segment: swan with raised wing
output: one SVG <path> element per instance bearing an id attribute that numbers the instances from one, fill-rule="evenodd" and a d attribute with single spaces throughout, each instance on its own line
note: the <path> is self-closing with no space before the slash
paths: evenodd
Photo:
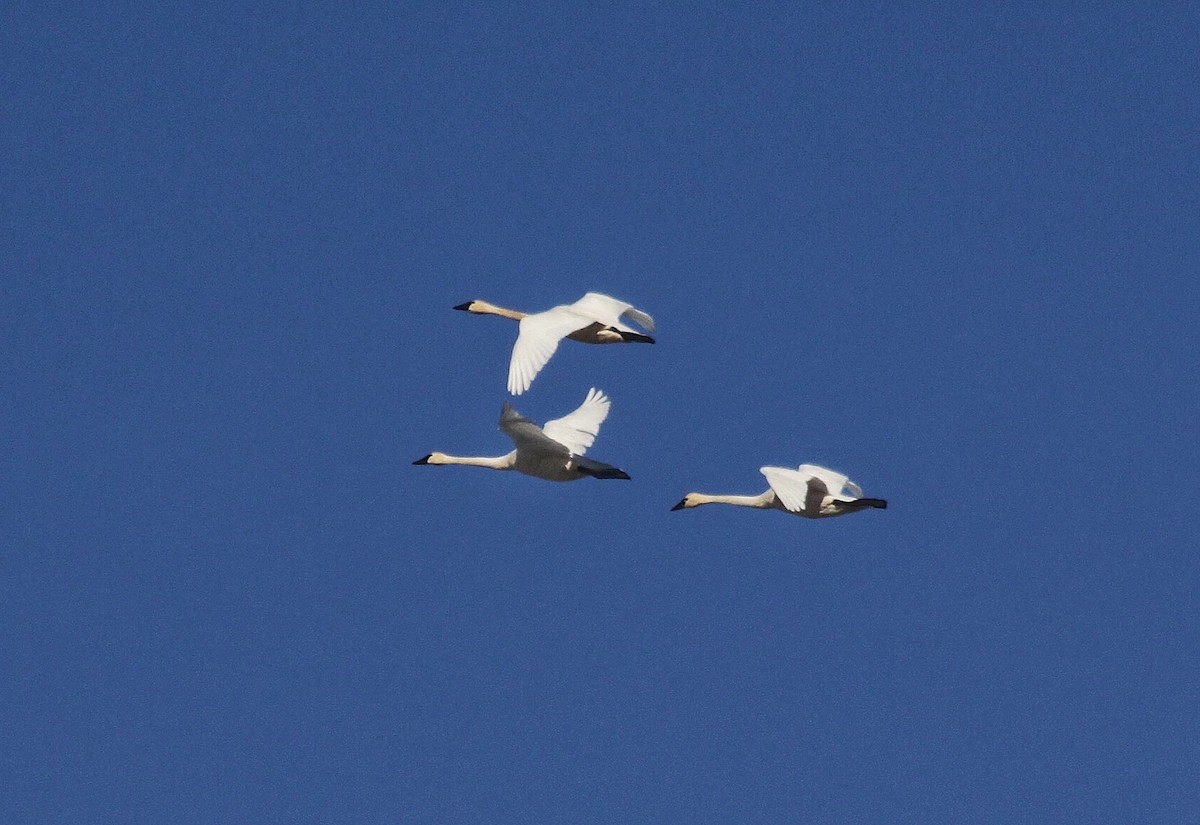
<path id="1" fill-rule="evenodd" d="M 592 388 L 582 405 L 567 415 L 547 422 L 541 427 L 521 415 L 506 402 L 502 408 L 498 427 L 514 441 L 515 449 L 506 455 L 495 457 L 463 457 L 434 452 L 412 462 L 417 465 L 468 465 L 500 470 L 512 470 L 551 481 L 573 481 L 588 476 L 604 479 L 630 479 L 629 475 L 616 467 L 584 457 L 585 452 L 593 443 L 609 411 L 610 401 L 602 391 Z"/>

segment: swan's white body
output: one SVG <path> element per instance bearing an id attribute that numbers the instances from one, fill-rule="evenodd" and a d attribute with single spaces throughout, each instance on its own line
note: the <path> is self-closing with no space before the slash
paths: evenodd
<path id="1" fill-rule="evenodd" d="M 769 484 L 769 489 L 757 496 L 732 495 L 712 495 L 694 492 L 688 494 L 672 509 L 677 510 L 709 504 L 724 504 L 764 509 L 775 509 L 809 518 L 827 518 L 871 508 L 885 509 L 887 504 L 883 499 L 864 498 L 862 489 L 841 473 L 815 465 L 803 464 L 796 470 L 770 466 L 759 468 Z"/>
<path id="2" fill-rule="evenodd" d="M 573 304 L 557 306 L 544 312 L 528 313 L 508 309 L 477 300 L 458 305 L 455 309 L 481 314 L 497 315 L 519 321 L 519 334 L 511 355 L 508 379 L 508 391 L 515 396 L 527 390 L 538 373 L 552 357 L 562 339 L 569 338 L 586 343 L 654 343 L 653 339 L 623 323 L 622 318 L 638 324 L 648 332 L 653 332 L 655 327 L 652 317 L 629 304 L 599 293 L 589 292 Z"/>
<path id="3" fill-rule="evenodd" d="M 500 470 L 513 470 L 550 481 L 571 481 L 585 477 L 629 479 L 628 475 L 620 469 L 583 457 L 587 449 L 592 445 L 602 423 L 608 415 L 610 402 L 603 392 L 592 388 L 581 406 L 567 415 L 547 422 L 541 427 L 521 415 L 506 402 L 503 406 L 498 427 L 512 439 L 516 449 L 502 457 L 461 457 L 435 452 L 417 460 L 414 464 L 448 465 L 453 464 L 476 466 Z"/>

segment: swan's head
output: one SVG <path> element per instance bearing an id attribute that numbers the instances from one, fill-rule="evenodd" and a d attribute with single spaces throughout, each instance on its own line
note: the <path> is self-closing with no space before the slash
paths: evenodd
<path id="1" fill-rule="evenodd" d="M 481 306 L 484 302 L 473 300 L 454 306 L 453 309 L 463 311 L 478 313 L 481 311 Z"/>
<path id="2" fill-rule="evenodd" d="M 701 500 L 700 494 L 694 493 L 688 493 L 681 501 L 671 508 L 672 512 L 688 508 L 695 507 L 708 502 Z"/>
<path id="3" fill-rule="evenodd" d="M 439 452 L 433 452 L 413 462 L 414 465 L 439 465 L 446 464 L 446 454 Z"/>

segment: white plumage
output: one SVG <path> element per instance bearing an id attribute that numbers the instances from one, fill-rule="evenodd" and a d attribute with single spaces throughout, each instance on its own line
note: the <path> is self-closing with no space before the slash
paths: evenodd
<path id="1" fill-rule="evenodd" d="M 420 465 L 442 465 L 455 464 L 516 471 L 547 480 L 568 481 L 589 476 L 608 479 L 629 479 L 628 474 L 618 468 L 583 457 L 593 443 L 601 424 L 608 415 L 610 402 L 605 393 L 593 388 L 579 407 L 570 413 L 539 426 L 519 413 L 507 403 L 502 406 L 499 427 L 514 443 L 515 449 L 506 455 L 494 457 L 461 457 L 438 452 L 431 453 L 413 463 Z"/>
<path id="2" fill-rule="evenodd" d="M 652 317 L 632 305 L 599 293 L 589 292 L 573 304 L 557 306 L 544 312 L 529 313 L 508 309 L 478 300 L 458 305 L 455 309 L 474 313 L 495 315 L 519 321 L 519 334 L 513 348 L 508 373 L 508 390 L 514 397 L 526 391 L 540 371 L 552 357 L 563 337 L 594 344 L 625 343 L 654 343 L 654 339 L 628 326 L 622 319 L 639 325 L 649 333 L 656 329 Z"/>
<path id="3" fill-rule="evenodd" d="M 724 504 L 764 509 L 777 509 L 809 518 L 823 518 L 847 514 L 869 508 L 885 509 L 888 503 L 882 499 L 863 497 L 863 490 L 841 473 L 814 464 L 801 464 L 797 470 L 768 466 L 760 468 L 770 488 L 757 496 L 733 495 L 713 495 L 695 492 L 687 494 L 672 510 L 678 510 L 709 504 Z"/>

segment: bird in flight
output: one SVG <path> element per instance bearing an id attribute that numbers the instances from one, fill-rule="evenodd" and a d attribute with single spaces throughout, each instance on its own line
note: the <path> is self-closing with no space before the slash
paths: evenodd
<path id="1" fill-rule="evenodd" d="M 563 338 L 594 344 L 631 343 L 654 343 L 654 339 L 623 323 L 622 319 L 637 324 L 649 333 L 655 330 L 653 317 L 629 304 L 599 293 L 589 292 L 573 304 L 557 306 L 544 312 L 528 313 L 496 306 L 480 299 L 457 305 L 454 309 L 482 315 L 495 315 L 519 321 L 519 331 L 510 362 L 507 387 L 510 394 L 517 396 L 526 391 L 538 373 L 552 357 Z"/>
<path id="2" fill-rule="evenodd" d="M 848 514 L 870 508 L 885 509 L 888 503 L 883 499 L 863 497 L 863 490 L 845 475 L 817 465 L 803 464 L 797 470 L 769 466 L 760 468 L 770 487 L 760 495 L 713 495 L 695 492 L 689 493 L 671 510 L 680 510 L 708 504 L 723 504 L 763 509 L 774 509 L 809 518 L 824 518 Z"/>
<path id="3" fill-rule="evenodd" d="M 585 457 L 609 411 L 610 401 L 602 391 L 592 388 L 581 406 L 563 417 L 549 421 L 540 427 L 505 403 L 502 408 L 499 427 L 514 443 L 515 449 L 505 455 L 496 457 L 463 457 L 434 452 L 412 462 L 417 465 L 468 465 L 500 470 L 512 470 L 551 481 L 571 481 L 589 476 L 604 479 L 630 479 L 629 475 L 618 468 Z"/>

